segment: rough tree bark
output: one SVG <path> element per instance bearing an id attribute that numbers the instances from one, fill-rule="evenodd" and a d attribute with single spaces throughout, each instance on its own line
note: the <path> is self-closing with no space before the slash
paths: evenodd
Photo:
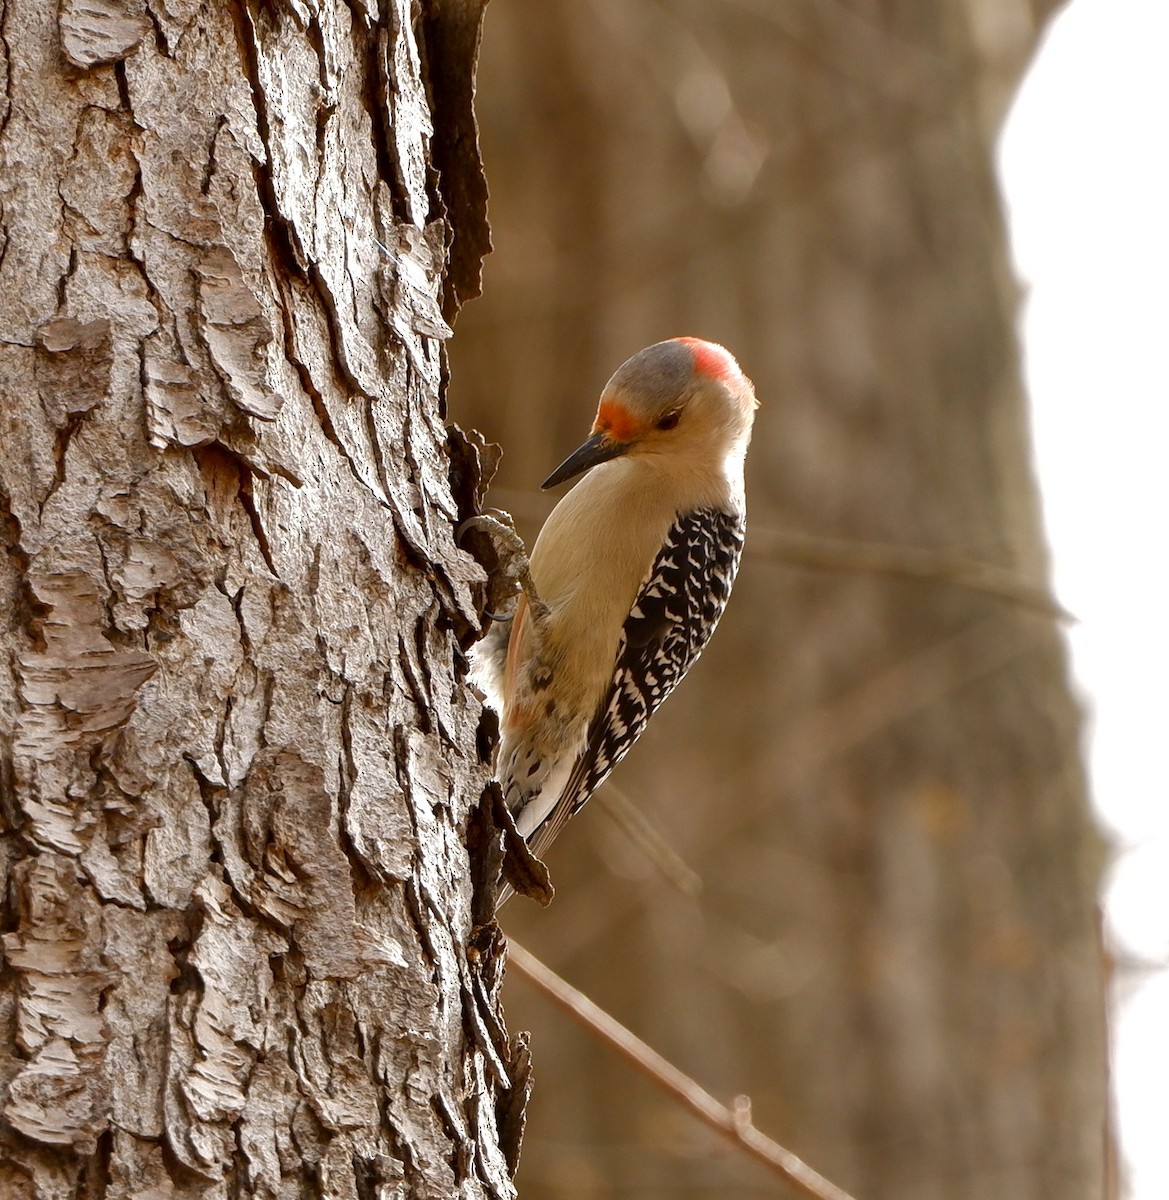
<path id="1" fill-rule="evenodd" d="M 613 778 L 703 881 L 701 897 L 679 896 L 614 827 L 599 796 L 559 839 L 549 858 L 558 901 L 547 913 L 515 900 L 502 916 L 507 930 L 722 1097 L 749 1092 L 757 1124 L 864 1200 L 1098 1200 L 1103 1191 L 1106 1095 L 1102 974 L 1094 907 L 1101 852 L 1088 812 L 1058 619 L 1032 602 L 1045 588 L 1046 564 L 1013 328 L 1017 302 L 993 172 L 993 140 L 1050 4 L 1016 0 L 884 3 L 510 0 L 487 15 L 480 106 L 496 243 L 484 299 L 467 311 L 453 355 L 452 411 L 507 447 L 495 502 L 539 525 L 542 475 L 579 441 L 606 375 L 632 351 L 662 337 L 689 333 L 726 342 L 755 380 L 761 403 L 748 468 L 747 556 L 725 619 L 703 659 Z M 519 1181 L 526 1198 L 773 1195 L 769 1184 L 520 987 L 507 990 L 509 1014 L 531 1030 L 541 1076 Z"/>
<path id="2" fill-rule="evenodd" d="M 0 4 L 0 411 L 0 776 L 4 824 L 3 965 L 0 994 L 0 1194 L 9 1197 L 509 1197 L 525 1065 L 498 1020 L 496 946 L 467 947 L 473 928 L 467 831 L 486 781 L 480 707 L 466 687 L 464 649 L 478 629 L 484 571 L 455 545 L 453 529 L 475 500 L 476 448 L 442 423 L 444 323 L 476 288 L 487 235 L 470 96 L 482 0 L 418 6 L 402 0 L 191 3 L 186 0 L 10 0 Z"/>

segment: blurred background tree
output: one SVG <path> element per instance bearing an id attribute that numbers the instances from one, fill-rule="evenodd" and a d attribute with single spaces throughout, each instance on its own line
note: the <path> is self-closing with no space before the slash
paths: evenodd
<path id="1" fill-rule="evenodd" d="M 1017 302 L 991 154 L 1004 113 L 1052 4 L 1014 0 L 851 5 L 729 0 L 507 0 L 488 12 L 477 93 L 497 250 L 487 264 L 485 296 L 463 312 L 452 348 L 451 414 L 501 442 L 507 451 L 494 495 L 530 540 L 552 503 L 538 482 L 582 437 L 607 374 L 640 346 L 681 333 L 721 340 L 737 354 L 763 401 L 748 466 L 749 548 L 734 598 L 709 652 L 612 781 L 680 860 L 669 873 L 633 842 L 611 786 L 559 838 L 549 861 L 560 895 L 547 913 L 517 899 L 504 911 L 504 928 L 721 1096 L 750 1093 L 757 1124 L 864 1200 L 1099 1198 L 1108 1186 L 1105 1014 L 1095 900 L 1102 853 L 1088 810 L 1058 615 L 1045 599 L 1047 570 L 1014 330 Z M 507 995 L 509 1022 L 533 1029 L 537 1085 L 518 1183 L 524 1197 L 743 1197 L 784 1194 L 760 1168 L 739 1159 L 517 983 Z"/>

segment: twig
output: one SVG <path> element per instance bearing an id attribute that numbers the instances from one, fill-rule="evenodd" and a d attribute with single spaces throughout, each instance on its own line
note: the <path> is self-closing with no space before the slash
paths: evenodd
<path id="1" fill-rule="evenodd" d="M 737 1097 L 733 1109 L 720 1103 L 694 1081 L 513 940 L 509 940 L 509 963 L 526 979 L 591 1032 L 603 1040 L 663 1089 L 680 1101 L 710 1127 L 719 1132 L 813 1200 L 853 1200 L 850 1196 L 794 1155 L 755 1129 L 750 1118 L 750 1103 L 747 1097 Z"/>
<path id="2" fill-rule="evenodd" d="M 1025 580 L 1012 569 L 945 550 L 904 544 L 829 537 L 750 524 L 744 551 L 749 558 L 766 558 L 821 570 L 890 575 L 936 581 L 976 590 L 1067 624 L 1075 620 L 1045 589 Z M 544 519 L 550 506 L 544 497 L 524 491 L 498 488 L 491 494 L 527 520 Z"/>
<path id="3" fill-rule="evenodd" d="M 1046 590 L 1028 582 L 1011 569 L 944 550 L 902 544 L 834 538 L 766 527 L 752 527 L 748 542 L 748 552 L 810 567 L 832 570 L 898 575 L 946 582 L 987 593 L 1066 623 L 1074 621 L 1073 617 L 1054 600 Z"/>
<path id="4" fill-rule="evenodd" d="M 702 879 L 664 839 L 661 834 L 628 797 L 609 780 L 592 800 L 622 831 L 628 840 L 639 848 L 669 882 L 684 895 L 693 898 L 702 893 Z"/>

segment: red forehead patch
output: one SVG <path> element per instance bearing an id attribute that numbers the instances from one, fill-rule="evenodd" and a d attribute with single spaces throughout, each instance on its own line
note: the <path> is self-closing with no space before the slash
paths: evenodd
<path id="1" fill-rule="evenodd" d="M 696 373 L 725 382 L 731 382 L 741 378 L 741 372 L 734 358 L 721 346 L 693 337 L 681 337 L 674 340 L 689 348 L 694 356 Z"/>
<path id="2" fill-rule="evenodd" d="M 611 399 L 605 399 L 601 401 L 593 427 L 593 433 L 603 432 L 615 441 L 622 442 L 630 440 L 638 430 L 636 422 L 623 405 Z"/>

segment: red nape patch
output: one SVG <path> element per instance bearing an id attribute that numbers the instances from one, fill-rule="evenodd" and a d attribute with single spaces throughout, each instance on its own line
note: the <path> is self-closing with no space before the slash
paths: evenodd
<path id="1" fill-rule="evenodd" d="M 721 346 L 693 337 L 681 337 L 674 340 L 688 347 L 694 356 L 696 373 L 725 382 L 731 382 L 741 378 L 741 372 L 733 356 Z"/>
<path id="2" fill-rule="evenodd" d="M 613 400 L 601 400 L 593 427 L 593 433 L 604 433 L 615 441 L 622 442 L 629 441 L 640 431 L 640 427 L 624 406 Z"/>

